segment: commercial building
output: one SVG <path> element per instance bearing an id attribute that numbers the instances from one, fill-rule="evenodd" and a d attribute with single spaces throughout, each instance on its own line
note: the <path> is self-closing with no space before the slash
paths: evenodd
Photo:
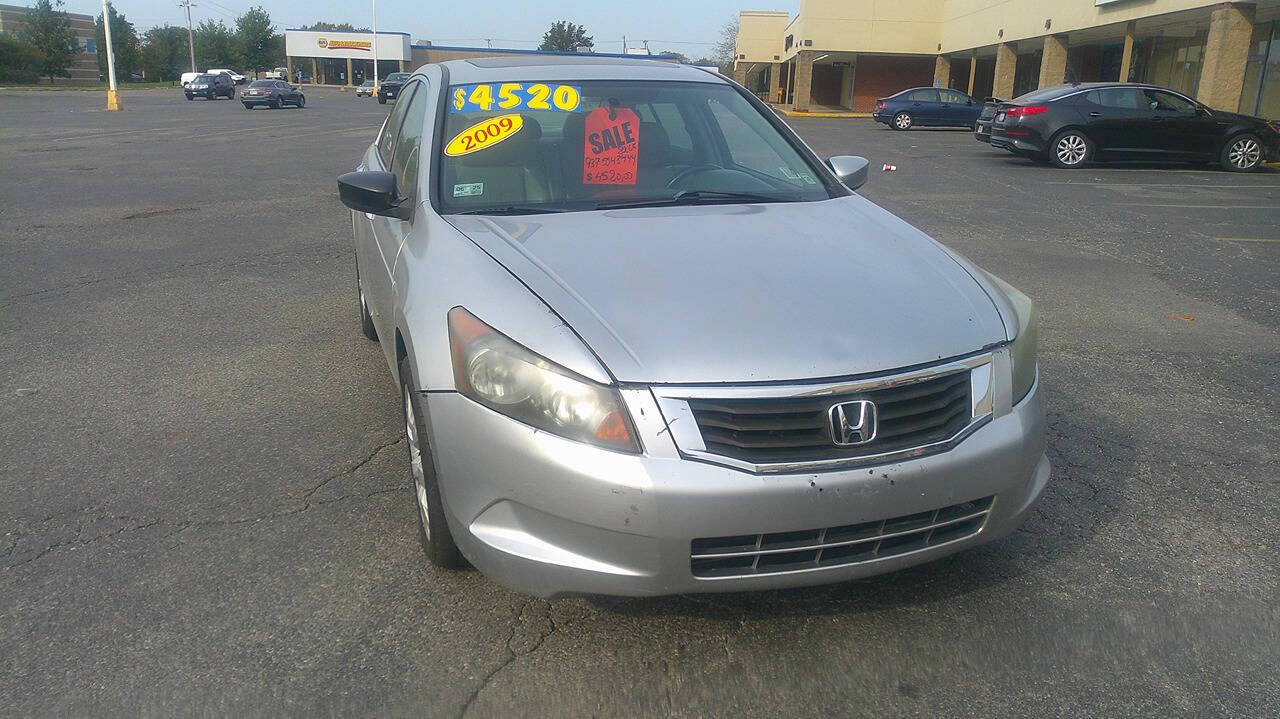
<path id="1" fill-rule="evenodd" d="M 292 79 L 299 70 L 318 84 L 343 85 L 359 85 L 367 79 L 373 79 L 373 34 L 369 32 L 341 32 L 286 29 L 285 34 L 287 65 Z M 434 45 L 430 43 L 412 43 L 407 33 L 378 31 L 378 79 L 392 72 L 412 70 L 422 65 L 450 60 L 508 55 L 549 54 L 568 54 L 535 50 Z M 649 55 L 647 51 L 643 54 L 592 53 L 604 57 L 648 57 L 659 60 L 670 58 L 664 55 Z"/>
<path id="2" fill-rule="evenodd" d="M 96 18 L 92 15 L 72 13 L 66 13 L 74 34 L 77 52 L 69 69 L 70 78 L 56 78 L 54 82 L 83 83 L 96 83 L 102 78 L 98 66 L 95 36 L 96 26 Z M 0 4 L 0 34 L 20 38 L 26 27 L 26 17 L 32 8 Z M 47 81 L 48 77 L 41 80 Z"/>
<path id="3" fill-rule="evenodd" d="M 1136 81 L 1168 86 L 1217 109 L 1280 118 L 1280 0 L 1225 2 L 1212 0 L 862 0 L 801 0 L 799 13 L 748 11 L 740 13 L 734 78 L 770 101 L 799 112 L 827 110 L 869 112 L 878 98 L 912 86 L 946 86 L 980 97 L 1011 98 L 1037 88 L 1073 81 Z"/>

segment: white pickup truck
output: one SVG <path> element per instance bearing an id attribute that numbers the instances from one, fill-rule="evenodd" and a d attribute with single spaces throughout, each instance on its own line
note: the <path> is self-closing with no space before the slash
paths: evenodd
<path id="1" fill-rule="evenodd" d="M 288 69 L 285 67 L 277 67 L 272 70 L 264 73 L 263 76 L 265 79 L 288 80 Z"/>

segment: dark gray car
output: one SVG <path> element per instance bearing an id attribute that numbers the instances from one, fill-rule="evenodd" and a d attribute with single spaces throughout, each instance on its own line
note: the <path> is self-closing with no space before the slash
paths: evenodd
<path id="1" fill-rule="evenodd" d="M 245 109 L 252 109 L 258 106 L 264 106 L 276 109 L 286 105 L 292 105 L 299 108 L 305 107 L 305 96 L 299 88 L 283 80 L 258 80 L 250 84 L 240 96 Z"/>

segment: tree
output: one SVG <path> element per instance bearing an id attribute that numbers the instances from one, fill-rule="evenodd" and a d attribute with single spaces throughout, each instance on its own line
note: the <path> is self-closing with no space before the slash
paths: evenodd
<path id="1" fill-rule="evenodd" d="M 108 5 L 111 20 L 112 45 L 114 56 L 117 79 L 129 77 L 140 66 L 140 42 L 133 24 L 128 21 L 123 14 L 117 12 L 114 6 Z M 108 67 L 103 19 L 100 14 L 96 20 L 95 34 L 98 64 L 101 76 L 106 77 Z"/>
<path id="2" fill-rule="evenodd" d="M 48 77 L 51 83 L 55 77 L 70 77 L 69 68 L 73 62 L 77 49 L 77 42 L 68 17 L 65 12 L 57 9 L 64 5 L 63 0 L 38 0 L 25 17 L 26 27 L 19 38 L 35 47 L 43 56 L 39 68 L 39 75 Z"/>
<path id="3" fill-rule="evenodd" d="M 567 51 L 574 51 L 580 46 L 593 47 L 592 37 L 586 36 L 585 27 L 566 21 L 562 20 L 554 23 L 544 35 L 540 50 Z"/>
<path id="4" fill-rule="evenodd" d="M 197 65 L 202 68 L 236 67 L 239 56 L 233 34 L 222 21 L 206 19 L 199 24 L 194 31 Z"/>
<path id="5" fill-rule="evenodd" d="M 186 66 L 188 57 L 187 43 L 188 39 L 185 28 L 166 25 L 150 29 L 144 35 L 140 63 L 149 80 L 169 81 L 178 79 Z"/>
<path id="6" fill-rule="evenodd" d="M 731 73 L 736 59 L 737 49 L 736 45 L 739 28 L 738 18 L 736 16 L 721 26 L 719 40 L 712 46 L 712 56 L 722 72 L 727 74 Z"/>
<path id="7" fill-rule="evenodd" d="M 244 66 L 241 70 L 248 71 L 275 67 L 279 62 L 283 54 L 282 37 L 277 33 L 268 13 L 261 7 L 252 7 L 236 19 L 236 33 L 240 53 Z"/>
<path id="8" fill-rule="evenodd" d="M 349 23 L 334 23 L 319 21 L 309 25 L 304 25 L 299 28 L 300 30 L 319 31 L 348 32 L 372 32 L 368 27 L 355 27 Z"/>
<path id="9" fill-rule="evenodd" d="M 14 38 L 0 35 L 0 83 L 34 83 L 39 77 L 44 59 L 43 53 L 34 45 Z"/>

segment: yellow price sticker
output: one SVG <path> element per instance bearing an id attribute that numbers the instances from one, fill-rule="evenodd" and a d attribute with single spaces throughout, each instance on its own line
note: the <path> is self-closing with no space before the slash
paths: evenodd
<path id="1" fill-rule="evenodd" d="M 446 146 L 445 151 L 446 156 L 461 156 L 491 147 L 515 135 L 523 126 L 523 117 L 518 114 L 510 114 L 483 120 L 459 132 Z"/>

